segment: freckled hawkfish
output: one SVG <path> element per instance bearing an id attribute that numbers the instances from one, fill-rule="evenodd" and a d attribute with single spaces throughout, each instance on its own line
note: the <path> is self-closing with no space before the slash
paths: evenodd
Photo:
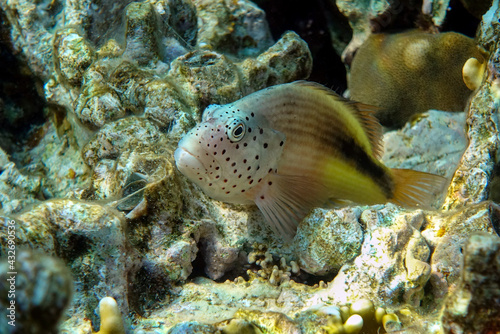
<path id="1" fill-rule="evenodd" d="M 369 205 L 390 202 L 406 207 L 427 207 L 444 184 L 444 178 L 432 174 L 410 170 L 388 168 L 379 159 L 382 153 L 382 128 L 372 114 L 372 107 L 344 99 L 322 85 L 304 81 L 298 81 L 267 88 L 249 95 L 235 102 L 222 106 L 212 105 L 205 110 L 201 123 L 182 138 L 174 154 L 177 167 L 188 178 L 214 199 L 226 202 L 242 204 L 255 203 L 275 232 L 287 239 L 294 237 L 298 223 L 314 208 L 330 202 L 352 202 Z"/>

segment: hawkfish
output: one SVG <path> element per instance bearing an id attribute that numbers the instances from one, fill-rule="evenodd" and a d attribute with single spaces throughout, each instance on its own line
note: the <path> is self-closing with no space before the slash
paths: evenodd
<path id="1" fill-rule="evenodd" d="M 258 91 L 230 104 L 209 106 L 205 109 L 201 122 L 181 139 L 174 154 L 176 165 L 180 172 L 215 200 L 238 204 L 256 204 L 275 233 L 289 240 L 294 236 L 299 222 L 315 207 L 320 207 L 330 203 L 353 203 L 369 205 L 391 202 L 404 207 L 429 207 L 437 192 L 443 187 L 445 179 L 437 175 L 405 169 L 390 169 L 379 160 L 383 151 L 381 126 L 373 115 L 373 107 L 350 101 L 319 84 L 306 81 L 297 81 L 290 83 L 277 85 Z"/>

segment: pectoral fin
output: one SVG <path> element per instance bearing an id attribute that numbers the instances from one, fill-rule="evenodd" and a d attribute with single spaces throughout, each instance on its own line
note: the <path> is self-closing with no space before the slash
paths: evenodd
<path id="1" fill-rule="evenodd" d="M 311 209 L 324 203 L 328 196 L 326 194 L 326 188 L 320 184 L 304 177 L 274 174 L 270 174 L 264 181 L 266 182 L 258 192 L 254 199 L 256 204 L 275 233 L 281 236 L 287 241 L 291 241 L 295 234 L 298 225 L 310 211 Z"/>

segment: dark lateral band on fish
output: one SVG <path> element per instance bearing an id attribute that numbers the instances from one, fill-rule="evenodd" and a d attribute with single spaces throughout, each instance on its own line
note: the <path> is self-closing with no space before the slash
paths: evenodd
<path id="1" fill-rule="evenodd" d="M 340 152 L 341 152 L 344 159 L 352 161 L 354 166 L 357 170 L 373 179 L 381 188 L 387 198 L 392 198 L 394 189 L 393 185 L 393 181 L 389 176 L 385 169 L 371 159 L 362 148 L 353 141 L 344 140 L 340 140 L 338 144 Z"/>
<path id="2" fill-rule="evenodd" d="M 382 153 L 382 130 L 370 106 L 346 100 L 327 88 L 312 82 L 298 81 L 293 83 L 274 86 L 254 93 L 232 103 L 222 106 L 209 106 L 204 113 L 202 122 L 181 140 L 175 154 L 176 164 L 180 171 L 212 198 L 225 202 L 257 205 L 274 231 L 287 239 L 292 238 L 298 224 L 314 207 L 321 206 L 328 202 L 351 202 L 368 205 L 391 202 L 408 207 L 428 207 L 436 193 L 443 187 L 445 179 L 435 175 L 409 170 L 391 169 L 383 165 L 379 159 Z"/>

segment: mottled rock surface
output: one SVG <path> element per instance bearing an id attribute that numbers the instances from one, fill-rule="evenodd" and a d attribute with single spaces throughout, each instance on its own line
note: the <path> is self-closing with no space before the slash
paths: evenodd
<path id="1" fill-rule="evenodd" d="M 446 301 L 443 318 L 444 327 L 446 331 L 468 333 L 489 332 L 494 333 L 500 331 L 500 283 L 498 279 L 500 272 L 500 238 L 494 235 L 476 234 L 469 238 L 464 249 L 464 256 L 461 265 L 461 274 L 453 293 L 449 295 Z"/>
<path id="2" fill-rule="evenodd" d="M 353 260 L 360 252 L 363 239 L 364 238 L 363 231 L 359 223 L 361 211 L 359 208 L 347 208 L 344 210 L 329 211 L 321 209 L 316 209 L 301 223 L 295 239 L 295 250 L 298 258 L 298 262 L 301 269 L 309 273 L 316 275 L 324 275 L 338 271 L 344 264 Z"/>
<path id="3" fill-rule="evenodd" d="M 465 125 L 466 115 L 462 113 L 446 112 L 434 110 L 430 110 L 411 121 L 407 123 L 402 129 L 388 132 L 384 135 L 384 152 L 382 159 L 386 165 L 392 168 L 402 168 L 419 170 L 440 175 L 451 179 L 467 145 L 467 141 L 465 131 Z"/>

